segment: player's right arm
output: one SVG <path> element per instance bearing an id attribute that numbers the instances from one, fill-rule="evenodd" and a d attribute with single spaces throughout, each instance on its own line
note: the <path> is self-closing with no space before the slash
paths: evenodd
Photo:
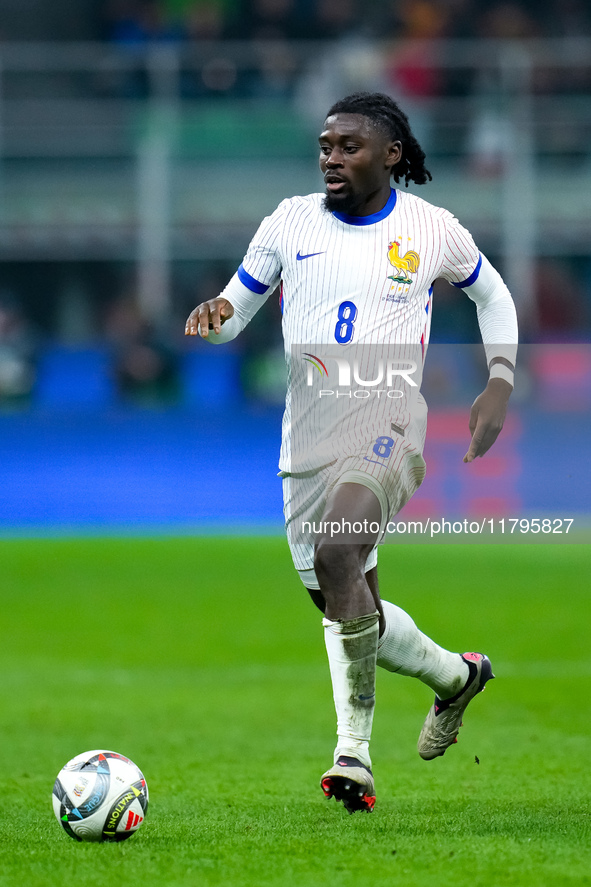
<path id="1" fill-rule="evenodd" d="M 214 299 L 204 302 L 199 305 L 192 311 L 187 320 L 185 328 L 185 335 L 191 336 L 195 336 L 199 334 L 202 338 L 207 338 L 211 329 L 217 336 L 219 335 L 223 324 L 234 315 L 234 307 L 228 300 L 220 296 Z"/>
<path id="2" fill-rule="evenodd" d="M 219 297 L 204 302 L 197 306 L 189 316 L 185 328 L 185 335 L 199 335 L 213 344 L 223 344 L 232 340 L 242 331 L 266 300 L 275 287 L 274 279 L 270 284 L 260 282 L 246 273 L 242 264 Z"/>
<path id="3" fill-rule="evenodd" d="M 276 287 L 280 279 L 282 267 L 279 246 L 284 216 L 290 201 L 284 201 L 272 215 L 264 219 L 251 243 L 242 263 L 219 297 L 201 303 L 190 314 L 185 327 L 185 334 L 191 336 L 199 335 L 213 344 L 222 344 L 235 338 L 252 318 Z"/>

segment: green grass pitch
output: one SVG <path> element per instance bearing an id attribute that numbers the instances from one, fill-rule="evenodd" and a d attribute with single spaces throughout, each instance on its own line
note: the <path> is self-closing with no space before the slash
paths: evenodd
<path id="1" fill-rule="evenodd" d="M 591 884 L 589 699 L 591 695 L 589 574 L 591 558 L 588 546 L 387 546 L 380 554 L 382 594 L 407 609 L 423 630 L 451 649 L 484 649 L 490 656 L 498 678 L 472 703 L 458 742 L 442 759 L 426 763 L 417 756 L 416 739 L 433 694 L 417 681 L 380 672 L 372 752 L 378 799 L 374 813 L 348 816 L 339 804 L 323 799 L 318 779 L 331 760 L 336 727 L 319 615 L 308 601 L 293 570 L 285 541 L 279 538 L 201 538 L 17 540 L 0 541 L 0 841 L 0 885 L 166 886 L 171 885 L 346 887 L 372 885 L 500 887 Z M 147 818 L 137 835 L 120 845 L 76 844 L 61 830 L 51 811 L 50 793 L 58 770 L 75 753 L 99 747 L 115 749 L 136 761 L 147 777 L 152 801 Z"/>

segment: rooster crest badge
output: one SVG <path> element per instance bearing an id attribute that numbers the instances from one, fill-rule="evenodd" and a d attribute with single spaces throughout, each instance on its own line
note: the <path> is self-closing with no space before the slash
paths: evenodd
<path id="1" fill-rule="evenodd" d="M 416 272 L 420 264 L 420 257 L 415 251 L 411 250 L 407 251 L 403 256 L 399 255 L 400 240 L 389 243 L 388 258 L 396 273 L 387 277 L 396 283 L 411 285 L 412 281 L 409 275 Z"/>

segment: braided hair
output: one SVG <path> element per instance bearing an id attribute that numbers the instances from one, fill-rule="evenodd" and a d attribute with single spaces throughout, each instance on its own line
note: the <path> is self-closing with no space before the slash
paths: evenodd
<path id="1" fill-rule="evenodd" d="M 425 154 L 413 134 L 407 117 L 394 100 L 385 94 L 379 93 L 358 92 L 350 95 L 334 103 L 328 112 L 327 117 L 337 114 L 357 114 L 367 117 L 388 139 L 401 141 L 402 147 L 402 158 L 391 170 L 396 184 L 404 177 L 406 188 L 411 180 L 418 184 L 424 184 L 433 177 L 424 165 Z"/>

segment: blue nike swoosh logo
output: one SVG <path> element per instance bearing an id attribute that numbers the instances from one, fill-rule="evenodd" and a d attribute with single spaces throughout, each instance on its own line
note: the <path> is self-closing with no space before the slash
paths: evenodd
<path id="1" fill-rule="evenodd" d="M 311 253 L 312 254 L 301 255 L 299 251 L 298 252 L 296 258 L 299 261 L 315 256 L 326 253 L 324 252 L 326 251 Z"/>

